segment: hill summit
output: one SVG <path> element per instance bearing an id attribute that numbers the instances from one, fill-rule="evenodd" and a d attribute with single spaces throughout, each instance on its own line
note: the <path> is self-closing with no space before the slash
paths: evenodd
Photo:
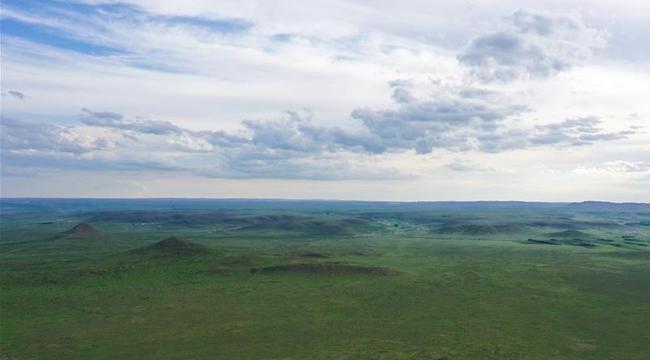
<path id="1" fill-rule="evenodd" d="M 172 236 L 151 245 L 136 250 L 141 253 L 149 253 L 161 255 L 168 255 L 183 256 L 204 254 L 210 252 L 210 250 L 202 245 L 198 244 L 173 236 Z"/>
<path id="2" fill-rule="evenodd" d="M 99 234 L 100 233 L 96 228 L 89 224 L 84 222 L 83 222 L 76 225 L 72 228 L 64 233 L 66 233 L 66 234 L 82 236 Z"/>

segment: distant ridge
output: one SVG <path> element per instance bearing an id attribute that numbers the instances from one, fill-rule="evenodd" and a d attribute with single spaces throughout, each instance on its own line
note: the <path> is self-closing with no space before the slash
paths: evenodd
<path id="1" fill-rule="evenodd" d="M 237 209 L 312 210 L 389 209 L 393 210 L 452 209 L 517 209 L 521 208 L 559 210 L 598 211 L 650 211 L 650 202 L 617 202 L 595 201 L 571 202 L 535 202 L 513 201 L 379 201 L 298 199 L 217 199 L 195 198 L 100 199 L 68 198 L 0 198 L 0 216 L 25 213 L 58 212 L 69 212 L 91 214 L 102 211 L 108 211 L 119 209 L 132 211 L 141 210 L 153 211 L 190 210 L 230 210 Z"/>
<path id="2" fill-rule="evenodd" d="M 584 210 L 629 210 L 633 211 L 638 210 L 650 210 L 650 203 L 641 203 L 627 202 L 619 203 L 600 201 L 585 201 L 581 202 L 568 203 L 568 207 L 575 209 Z"/>

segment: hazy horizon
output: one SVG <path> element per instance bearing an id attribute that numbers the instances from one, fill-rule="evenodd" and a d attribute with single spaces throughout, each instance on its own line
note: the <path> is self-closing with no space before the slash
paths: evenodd
<path id="1" fill-rule="evenodd" d="M 372 200 L 333 198 L 329 199 L 321 198 L 267 198 L 211 197 L 53 197 L 8 197 L 2 196 L 0 200 L 70 200 L 91 201 L 114 200 L 137 201 L 158 200 L 215 201 L 270 202 L 331 202 L 370 203 L 407 204 L 428 203 L 435 204 L 456 203 L 460 204 L 497 203 L 505 204 L 509 203 L 532 204 L 564 205 L 581 204 L 603 204 L 622 205 L 626 204 L 639 205 L 650 205 L 650 202 L 636 201 L 618 201 L 596 200 L 591 199 L 576 201 L 547 201 L 525 200 L 512 199 L 494 200 L 485 200 L 481 199 L 467 200 L 393 200 L 371 199 Z"/>

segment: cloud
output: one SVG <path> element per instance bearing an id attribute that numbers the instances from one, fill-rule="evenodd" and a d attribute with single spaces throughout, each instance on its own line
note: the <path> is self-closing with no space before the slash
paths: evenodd
<path id="1" fill-rule="evenodd" d="M 106 150 L 117 147 L 115 143 L 109 139 L 96 137 L 78 130 L 73 127 L 69 127 L 25 122 L 3 117 L 1 122 L 2 132 L 1 137 L 3 150 L 18 151 L 25 153 L 44 151 L 48 151 L 64 153 L 81 154 L 93 151 Z"/>
<path id="2" fill-rule="evenodd" d="M 531 144 L 536 145 L 560 144 L 569 145 L 585 145 L 592 144 L 599 141 L 607 141 L 623 139 L 635 133 L 635 130 L 627 130 L 611 132 L 603 130 L 599 125 L 603 122 L 597 118 L 593 117 L 585 117 L 568 119 L 560 123 L 550 124 L 537 126 L 533 129 L 533 133 L 530 137 Z"/>
<path id="3" fill-rule="evenodd" d="M 19 100 L 23 100 L 26 98 L 25 94 L 19 91 L 13 90 L 8 90 L 5 94 L 3 91 L 2 95 L 7 95 Z"/>
<path id="4" fill-rule="evenodd" d="M 3 156 L 3 161 L 2 168 L 3 172 L 15 169 L 46 169 L 69 170 L 98 171 L 98 172 L 111 171 L 130 171 L 139 172 L 154 171 L 167 172 L 188 171 L 189 169 L 178 166 L 172 162 L 161 159 L 133 158 L 126 156 L 98 156 L 94 154 L 91 156 L 78 156 L 68 153 L 38 152 L 12 152 Z"/>
<path id="5" fill-rule="evenodd" d="M 226 36 L 243 34 L 249 31 L 255 25 L 249 20 L 237 17 L 222 17 L 215 14 L 174 15 L 153 13 L 146 10 L 141 5 L 122 2 L 98 3 L 64 2 L 48 0 L 36 3 L 14 4 L 2 8 L 4 21 L 3 34 L 25 38 L 38 42 L 85 54 L 108 56 L 119 54 L 123 57 L 145 55 L 142 50 L 161 50 L 158 46 L 165 41 L 151 41 L 137 44 L 133 40 L 137 37 L 148 37 L 146 33 L 164 33 L 175 36 L 185 34 L 205 39 L 214 36 Z"/>
<path id="6" fill-rule="evenodd" d="M 413 85 L 412 81 L 408 80 L 399 79 L 397 80 L 393 80 L 388 83 L 391 88 L 393 88 L 392 99 L 397 103 L 408 103 L 413 102 L 417 99 L 412 90 Z"/>
<path id="7" fill-rule="evenodd" d="M 150 16 L 150 19 L 161 22 L 168 25 L 175 26 L 180 25 L 200 28 L 219 33 L 228 34 L 236 34 L 246 32 L 253 28 L 254 24 L 249 20 L 238 18 L 211 18 L 196 16 L 177 16 L 159 15 L 157 16 Z"/>
<path id="8" fill-rule="evenodd" d="M 465 151 L 474 149 L 475 132 L 482 131 L 491 131 L 507 118 L 526 112 L 527 108 L 517 105 L 512 105 L 478 98 L 464 97 L 459 93 L 463 90 L 456 89 L 443 96 L 436 96 L 424 99 L 412 99 L 408 102 L 399 101 L 396 109 L 358 109 L 352 112 L 352 117 L 362 122 L 377 152 L 404 150 L 413 150 L 420 154 L 428 153 L 435 149 L 444 149 L 452 151 Z"/>
<path id="9" fill-rule="evenodd" d="M 215 166 L 196 169 L 192 172 L 198 175 L 217 178 L 251 178 L 329 180 L 392 180 L 413 178 L 414 176 L 392 167 L 374 163 L 357 154 L 346 154 L 350 156 L 341 156 L 341 154 L 327 153 L 305 155 L 288 151 L 278 151 L 270 150 L 262 152 L 253 151 L 244 147 L 225 153 L 224 162 Z"/>
<path id="10" fill-rule="evenodd" d="M 444 165 L 443 167 L 449 170 L 460 172 L 479 172 L 494 171 L 494 169 L 486 166 L 469 161 L 460 160 L 460 161 L 451 162 Z"/>
<path id="11" fill-rule="evenodd" d="M 469 44 L 457 57 L 459 62 L 470 69 L 473 75 L 483 81 L 508 81 L 524 78 L 545 78 L 566 70 L 590 58 L 595 50 L 604 47 L 606 43 L 604 32 L 587 26 L 579 15 L 560 14 L 531 10 L 518 10 L 509 17 L 501 30 L 474 38 Z"/>
<path id="12" fill-rule="evenodd" d="M 577 172 L 596 172 L 619 173 L 650 173 L 650 162 L 646 161 L 631 161 L 617 160 L 603 163 L 595 166 L 589 167 L 581 167 L 577 168 Z"/>
<path id="13" fill-rule="evenodd" d="M 214 147 L 209 140 L 201 136 L 197 136 L 190 132 L 186 132 L 184 133 L 170 138 L 168 141 L 176 150 L 183 152 L 195 152 L 199 153 L 204 152 L 208 152 L 213 151 Z"/>
<path id="14" fill-rule="evenodd" d="M 360 108 L 352 112 L 351 119 L 357 121 L 357 126 L 350 128 L 316 125 L 309 110 L 287 111 L 284 117 L 273 120 L 244 120 L 240 131 L 235 132 L 215 131 L 192 131 L 164 121 L 133 120 L 113 111 L 94 111 L 84 108 L 79 119 L 81 126 L 36 124 L 3 118 L 2 148 L 9 151 L 10 164 L 27 164 L 30 157 L 34 158 L 33 165 L 73 167 L 76 161 L 79 168 L 131 170 L 138 168 L 160 171 L 183 171 L 209 177 L 240 178 L 367 179 L 393 179 L 412 176 L 375 161 L 385 154 L 396 154 L 412 151 L 418 154 L 426 154 L 435 151 L 496 153 L 542 146 L 582 146 L 601 142 L 625 139 L 639 130 L 606 131 L 601 127 L 602 121 L 595 117 L 574 118 L 554 123 L 524 127 L 517 125 L 516 117 L 524 115 L 529 109 L 515 104 L 509 104 L 492 91 L 461 86 L 443 96 L 418 98 L 406 103 L 397 101 L 393 108 L 383 109 Z M 455 171 L 480 171 L 479 167 L 462 163 L 451 163 L 446 167 Z"/>
<path id="15" fill-rule="evenodd" d="M 145 120 L 127 120 L 123 115 L 109 111 L 99 112 L 92 111 L 83 107 L 80 122 L 90 126 L 110 128 L 126 130 L 132 131 L 137 133 L 161 135 L 172 134 L 181 134 L 183 130 L 169 122 L 165 121 Z"/>
<path id="16" fill-rule="evenodd" d="M 480 84 L 464 77 L 458 62 L 483 81 L 551 76 L 579 64 L 604 43 L 603 34 L 585 25 L 579 17 L 526 10 L 516 11 L 499 30 L 475 38 L 456 59 L 448 50 L 443 55 L 409 31 L 388 37 L 345 29 L 343 37 L 336 31 L 322 35 L 293 28 L 294 23 L 270 25 L 258 17 L 247 21 L 244 15 L 217 11 L 157 13 L 148 7 L 119 5 L 93 7 L 92 11 L 65 8 L 66 4 L 54 1 L 47 10 L 13 10 L 9 15 L 17 21 L 60 30 L 61 34 L 81 42 L 121 49 L 119 55 L 88 56 L 46 49 L 47 56 L 57 55 L 55 66 L 47 67 L 41 49 L 30 44 L 44 39 L 9 39 L 16 74 L 34 74 L 27 78 L 16 76 L 15 85 L 50 82 L 34 93 L 42 94 L 52 89 L 96 89 L 100 95 L 94 96 L 73 125 L 10 125 L 3 145 L 14 160 L 29 163 L 66 168 L 183 171 L 210 177 L 338 179 L 403 178 L 403 167 L 382 160 L 396 154 L 406 161 L 426 159 L 415 154 L 473 152 L 498 153 L 534 147 L 561 147 L 580 146 L 624 139 L 638 130 L 610 131 L 596 118 L 546 119 L 552 123 L 523 126 L 523 119 L 533 111 L 499 89 L 499 83 Z M 181 109 L 185 118 L 213 130 L 196 131 L 162 120 L 126 116 L 114 111 L 96 111 L 105 108 L 133 114 L 155 108 L 157 113 L 173 113 L 176 119 Z M 282 118 L 270 119 L 268 113 L 315 104 L 321 119 L 306 110 L 288 111 Z M 52 109 L 62 113 L 58 103 L 75 104 L 80 94 L 75 90 L 66 102 L 55 96 L 57 104 L 40 112 L 41 116 Z M 394 76 L 405 77 L 389 83 L 393 103 L 386 105 L 385 93 L 378 85 Z M 244 117 L 237 131 L 215 131 L 213 127 Z M 450 163 L 446 168 L 457 171 L 477 171 L 474 163 Z M 159 83 L 179 84 L 163 97 L 155 97 Z M 145 91 L 151 96 L 132 101 L 133 95 Z M 106 74 L 122 74 L 111 84 Z M 20 68 L 23 59 L 32 61 L 32 67 Z M 430 75 L 442 79 L 436 83 L 426 80 Z M 26 71 L 38 68 L 49 68 L 42 72 Z M 69 80 L 68 74 L 76 74 L 76 81 Z M 125 95 L 113 89 L 129 89 Z M 346 101 L 330 101 L 338 95 Z"/>
<path id="17" fill-rule="evenodd" d="M 260 153 L 260 160 L 268 156 L 273 157 L 282 152 L 297 157 L 344 152 L 372 155 L 413 151 L 419 154 L 426 154 L 436 150 L 459 152 L 475 151 L 493 153 L 543 146 L 579 146 L 624 139 L 638 132 L 638 128 L 616 131 L 608 131 L 601 127 L 603 121 L 594 116 L 568 119 L 564 121 L 524 127 L 518 126 L 516 118 L 528 112 L 526 107 L 506 103 L 490 91 L 461 87 L 444 98 L 433 98 L 414 100 L 408 103 L 398 102 L 396 108 L 386 109 L 355 109 L 350 116 L 359 122 L 356 129 L 317 126 L 310 121 L 298 117 L 269 121 L 243 121 L 244 131 L 238 135 L 222 133 L 212 135 L 211 142 L 234 149 L 246 149 L 247 157 L 254 158 Z M 474 92 L 484 97 L 477 98 L 467 97 L 467 92 Z"/>
<path id="18" fill-rule="evenodd" d="M 489 153 L 494 153 L 517 149 L 522 149 L 543 146 L 570 147 L 589 145 L 601 142 L 625 139 L 632 135 L 638 133 L 639 129 L 633 129 L 617 131 L 607 131 L 598 125 L 603 123 L 596 116 L 567 119 L 563 121 L 525 128 L 515 128 L 501 127 L 489 132 L 477 134 L 477 138 L 480 150 Z"/>

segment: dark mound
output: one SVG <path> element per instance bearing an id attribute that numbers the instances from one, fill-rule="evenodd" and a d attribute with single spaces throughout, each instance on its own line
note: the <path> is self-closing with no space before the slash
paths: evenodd
<path id="1" fill-rule="evenodd" d="M 527 242 L 531 244 L 550 245 L 561 245 L 561 242 L 560 242 L 555 239 L 546 240 L 528 239 Z"/>
<path id="2" fill-rule="evenodd" d="M 600 244 L 605 243 L 614 246 L 619 244 L 612 244 L 606 241 L 594 240 L 575 239 L 558 239 L 553 238 L 545 240 L 529 239 L 525 243 L 529 244 L 544 245 L 565 245 L 576 246 L 586 248 L 594 248 L 598 246 L 597 242 Z"/>
<path id="3" fill-rule="evenodd" d="M 154 244 L 134 250 L 134 252 L 141 254 L 147 254 L 165 256 L 192 256 L 212 253 L 210 249 L 202 245 L 194 243 L 175 237 L 169 237 Z"/>
<path id="4" fill-rule="evenodd" d="M 279 273 L 310 274 L 335 276 L 336 275 L 364 275 L 385 276 L 398 275 L 398 271 L 382 267 L 359 265 L 331 262 L 326 263 L 295 263 L 285 264 L 261 268 L 252 268 L 250 273 L 262 273 L 266 274 Z"/>
<path id="5" fill-rule="evenodd" d="M 295 257 L 312 258 L 325 258 L 329 257 L 329 255 L 321 253 L 313 252 L 293 252 L 288 255 L 290 255 Z"/>
<path id="6" fill-rule="evenodd" d="M 484 225 L 472 224 L 464 224 L 462 225 L 446 225 L 439 228 L 434 232 L 441 234 L 452 234 L 475 235 L 484 235 L 507 234 L 517 233 L 523 230 L 522 225 L 510 224 Z"/>
<path id="7" fill-rule="evenodd" d="M 83 222 L 76 225 L 71 229 L 65 232 L 65 234 L 73 235 L 78 236 L 83 236 L 100 234 L 100 232 L 91 225 Z"/>
<path id="8" fill-rule="evenodd" d="M 586 233 L 580 231 L 574 230 L 568 230 L 564 231 L 545 234 L 550 237 L 565 238 L 570 238 L 579 239 L 588 238 L 592 237 L 592 236 Z"/>

